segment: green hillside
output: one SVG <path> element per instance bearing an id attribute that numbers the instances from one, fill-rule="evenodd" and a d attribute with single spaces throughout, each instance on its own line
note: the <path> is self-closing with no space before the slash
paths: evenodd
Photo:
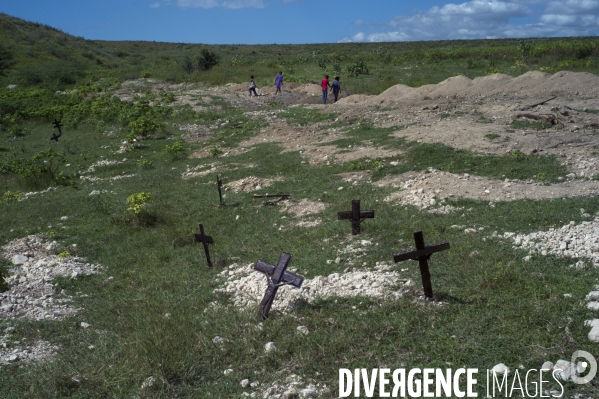
<path id="1" fill-rule="evenodd" d="M 462 74 L 471 78 L 499 72 L 515 76 L 531 70 L 540 70 L 552 73 L 562 70 L 599 72 L 599 41 L 596 37 L 578 38 L 554 38 L 416 42 L 317 44 L 297 45 L 216 45 L 121 41 L 116 42 L 87 40 L 67 34 L 51 27 L 0 14 L 0 74 L 4 75 L 2 83 L 53 88 L 63 88 L 107 77 L 117 78 L 122 80 L 151 77 L 173 82 L 200 82 L 219 85 L 232 82 L 246 82 L 251 74 L 256 75 L 258 84 L 269 83 L 279 70 L 285 71 L 287 81 L 303 82 L 318 79 L 324 74 L 344 76 L 345 87 L 352 92 L 376 94 L 397 83 L 413 86 L 436 83 L 456 74 Z M 202 57 L 207 54 L 218 60 L 217 66 L 207 65 Z"/>

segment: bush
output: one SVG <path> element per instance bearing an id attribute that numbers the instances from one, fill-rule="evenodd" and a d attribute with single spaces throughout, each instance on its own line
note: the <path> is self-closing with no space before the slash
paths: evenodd
<path id="1" fill-rule="evenodd" d="M 137 136 L 141 136 L 143 139 L 147 138 L 156 132 L 160 126 L 160 123 L 155 120 L 148 117 L 139 117 L 133 121 L 128 124 L 128 128 L 131 133 Z"/>
<path id="2" fill-rule="evenodd" d="M 199 70 L 210 70 L 219 63 L 219 59 L 216 54 L 205 49 L 203 49 L 200 54 L 197 58 L 196 63 L 197 61 L 197 66 Z"/>
<path id="3" fill-rule="evenodd" d="M 147 204 L 152 201 L 152 197 L 150 192 L 142 192 L 129 195 L 126 201 L 128 205 L 127 211 L 131 212 L 138 216 L 143 213 L 147 212 Z"/>
<path id="4" fill-rule="evenodd" d="M 369 69 L 365 61 L 357 61 L 357 62 L 348 66 L 347 69 L 348 75 L 352 77 L 357 77 L 360 75 L 369 73 Z"/>
<path id="5" fill-rule="evenodd" d="M 171 157 L 176 158 L 180 157 L 184 154 L 185 150 L 183 143 L 181 140 L 176 140 L 172 145 L 168 145 L 164 148 L 164 152 L 170 155 Z"/>

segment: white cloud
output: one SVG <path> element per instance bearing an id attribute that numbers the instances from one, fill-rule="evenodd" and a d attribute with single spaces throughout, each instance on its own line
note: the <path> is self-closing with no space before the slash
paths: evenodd
<path id="1" fill-rule="evenodd" d="M 421 40 L 465 39 L 512 37 L 594 36 L 599 34 L 599 0 L 473 0 L 460 3 L 448 3 L 441 6 L 434 6 L 425 11 L 417 10 L 409 14 L 399 15 L 393 18 L 384 26 L 377 26 L 366 21 L 359 20 L 354 23 L 360 25 L 362 30 L 350 38 L 342 39 L 346 41 L 398 41 Z"/>
<path id="2" fill-rule="evenodd" d="M 155 2 L 149 5 L 151 6 L 148 7 L 152 8 L 156 8 L 160 7 L 160 3 L 159 2 Z"/>

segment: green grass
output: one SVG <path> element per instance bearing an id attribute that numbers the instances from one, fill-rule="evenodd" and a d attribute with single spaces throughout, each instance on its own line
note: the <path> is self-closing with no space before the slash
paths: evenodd
<path id="1" fill-rule="evenodd" d="M 526 155 L 517 151 L 503 156 L 491 155 L 478 155 L 465 150 L 459 150 L 440 144 L 421 144 L 410 147 L 407 156 L 413 168 L 421 170 L 431 167 L 453 173 L 472 173 L 497 179 L 505 178 L 526 180 L 533 179 L 534 175 L 543 175 L 545 182 L 558 182 L 558 177 L 567 175 L 566 168 L 553 156 Z"/>
<path id="2" fill-rule="evenodd" d="M 315 50 L 344 67 L 365 59 L 370 74 L 343 80 L 344 90 L 374 94 L 398 82 L 418 87 L 463 72 L 472 78 L 493 67 L 507 70 L 520 55 L 516 40 L 363 44 L 283 46 L 210 46 L 170 43 L 92 42 L 0 15 L 0 27 L 16 61 L 1 84 L 32 75 L 42 60 L 52 63 L 59 55 L 86 74 L 75 83 L 60 83 L 56 69 L 48 72 L 40 86 L 78 87 L 84 95 L 56 96 L 53 90 L 36 87 L 0 92 L 3 140 L 0 147 L 0 195 L 43 189 L 53 182 L 42 177 L 26 179 L 2 169 L 9 158 L 27 159 L 50 148 L 65 155 L 57 171 L 74 178 L 76 186 L 56 185 L 56 190 L 20 201 L 0 202 L 0 244 L 31 234 L 45 233 L 68 248 L 71 254 L 105 266 L 101 275 L 54 279 L 57 293 L 64 289 L 83 310 L 63 321 L 0 320 L 0 334 L 10 325 L 14 327 L 13 339 L 31 343 L 41 338 L 61 347 L 52 362 L 0 367 L 1 398 L 241 398 L 241 379 L 259 381 L 262 387 L 293 374 L 331 386 L 330 397 L 337 397 L 338 368 L 463 367 L 485 369 L 501 362 L 513 367 L 538 368 L 546 360 L 568 359 L 575 350 L 597 351 L 583 322 L 595 316 L 585 307 L 584 296 L 595 287 L 596 270 L 568 268 L 573 259 L 534 255 L 528 263 L 522 259 L 528 254 L 506 240 L 490 237 L 494 231 L 528 233 L 583 221 L 580 208 L 591 214 L 599 212 L 599 202 L 593 197 L 494 203 L 460 198 L 447 203 L 465 210 L 443 216 L 384 201 L 396 188 L 344 182 L 339 174 L 371 169 L 375 181 L 387 175 L 431 168 L 492 178 L 555 182 L 567 172 L 555 157 L 514 152 L 502 156 L 482 155 L 437 144 L 420 144 L 393 136 L 402 126 L 383 128 L 365 122 L 364 117 L 335 122 L 338 115 L 303 106 L 286 108 L 273 103 L 290 125 L 340 128 L 346 136 L 332 143 L 339 148 L 367 145 L 401 150 L 395 166 L 383 158 L 358 160 L 343 164 L 309 165 L 299 152 L 285 152 L 275 143 L 256 144 L 252 150 L 235 156 L 218 157 L 217 149 L 233 147 L 258 134 L 267 122 L 250 117 L 215 94 L 205 111 L 195 112 L 188 107 L 172 107 L 168 97 L 150 94 L 145 83 L 135 89 L 158 103 L 121 103 L 109 97 L 123 78 L 139 78 L 142 71 L 171 82 L 196 81 L 215 84 L 245 81 L 253 70 L 259 86 L 269 84 L 283 64 L 288 81 L 304 82 L 324 72 L 311 57 Z M 275 263 L 282 250 L 293 255 L 291 267 L 309 279 L 348 269 L 369 270 L 379 261 L 391 262 L 394 253 L 413 247 L 413 230 L 422 229 L 427 243 L 449 240 L 452 250 L 432 255 L 430 263 L 434 292 L 444 305 L 436 306 L 413 300 L 421 288 L 419 271 L 414 261 L 394 266 L 415 283 L 408 295 L 396 301 L 364 298 L 331 298 L 297 305 L 288 315 L 275 312 L 259 329 L 254 322 L 256 309 L 241 311 L 228 305 L 228 296 L 212 292 L 222 286 L 216 275 L 230 264 L 248 265 L 260 258 Z M 184 170 L 215 163 L 225 184 L 250 176 L 281 179 L 257 193 L 290 192 L 294 200 L 323 201 L 327 210 L 317 215 L 322 223 L 314 228 L 288 227 L 293 216 L 253 200 L 251 194 L 228 191 L 221 206 L 215 184 L 216 173 L 182 180 Z M 597 39 L 535 39 L 530 64 L 541 65 L 572 57 Z M 210 126 L 213 136 L 202 142 L 184 144 L 185 155 L 207 147 L 214 157 L 186 158 L 165 153 L 181 135 L 180 122 Z M 129 133 L 129 123 L 141 117 L 161 122 L 155 132 L 126 154 L 115 154 Z M 187 74 L 178 69 L 180 59 L 204 48 L 217 52 L 222 62 L 210 71 Z M 336 212 L 348 209 L 353 199 L 361 199 L 364 209 L 374 209 L 377 217 L 363 221 L 361 235 L 352 239 L 348 222 L 337 220 Z M 200 245 L 192 241 L 200 222 L 216 243 L 210 248 L 215 268 L 207 269 Z M 338 252 L 354 239 L 373 241 L 353 266 Z M 149 191 L 153 197 L 142 217 L 127 211 L 128 196 Z M 587 386 L 566 385 L 567 395 L 598 396 L 597 381 Z M 117 165 L 98 167 L 91 175 L 102 180 L 90 181 L 75 178 L 99 160 L 119 160 Z M 65 124 L 60 142 L 50 142 L 51 122 L 58 111 Z M 27 46 L 27 40 L 38 35 L 48 48 Z M 476 234 L 467 234 L 451 225 L 484 228 Z M 276 354 L 265 354 L 264 345 L 273 340 L 279 349 Z M 53 44 L 66 40 L 68 55 L 54 50 Z M 0 262 L 0 290 L 6 289 L 1 278 L 10 264 Z M 142 383 L 152 375 L 157 383 L 142 391 Z M 298 325 L 308 326 L 309 336 L 295 334 Z M 211 342 L 216 335 L 227 339 L 223 348 Z M 83 320 L 93 325 L 87 330 L 78 327 Z M 597 72 L 595 64 L 577 69 Z M 124 174 L 135 176 L 118 180 L 107 179 Z M 89 196 L 93 190 L 107 190 L 104 194 Z M 342 256 L 340 264 L 326 261 Z"/>
<path id="3" fill-rule="evenodd" d="M 551 128 L 552 126 L 550 123 L 542 121 L 515 120 L 509 125 L 513 129 L 524 129 L 541 130 Z"/>
<path id="4" fill-rule="evenodd" d="M 278 115 L 286 119 L 289 123 L 293 125 L 304 126 L 320 122 L 333 121 L 337 117 L 337 113 L 329 113 L 321 112 L 317 109 L 307 108 L 303 106 L 294 107 L 288 108 L 282 112 Z"/>

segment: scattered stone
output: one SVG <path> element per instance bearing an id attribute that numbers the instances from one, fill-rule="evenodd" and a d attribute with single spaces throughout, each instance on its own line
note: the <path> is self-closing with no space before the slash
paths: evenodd
<path id="1" fill-rule="evenodd" d="M 156 378 L 154 376 L 150 376 L 144 380 L 141 386 L 142 391 L 143 390 L 153 386 L 156 382 Z"/>
<path id="2" fill-rule="evenodd" d="M 505 364 L 501 363 L 499 363 L 492 368 L 492 371 L 496 373 L 498 375 L 502 375 L 506 373 L 509 374 L 510 370 Z"/>
<path id="3" fill-rule="evenodd" d="M 89 323 L 85 322 L 81 322 L 80 325 L 83 329 L 86 329 L 90 327 L 91 325 Z"/>
<path id="4" fill-rule="evenodd" d="M 250 383 L 249 379 L 245 379 L 240 382 L 240 383 L 243 388 L 247 388 L 250 384 Z"/>
<path id="5" fill-rule="evenodd" d="M 268 342 L 265 346 L 265 350 L 267 353 L 271 352 L 275 352 L 277 350 L 276 346 L 274 342 Z"/>
<path id="6" fill-rule="evenodd" d="M 219 345 L 224 344 L 225 342 L 225 341 L 222 337 L 218 336 L 215 336 L 212 340 L 213 343 Z"/>
<path id="7" fill-rule="evenodd" d="M 13 265 L 18 266 L 25 264 L 28 260 L 28 257 L 23 255 L 15 255 L 12 259 L 12 261 Z"/>
<path id="8" fill-rule="evenodd" d="M 309 329 L 305 326 L 298 326 L 297 329 L 298 332 L 302 334 L 307 335 L 309 334 Z"/>
<path id="9" fill-rule="evenodd" d="M 554 364 L 552 362 L 548 361 L 545 361 L 541 367 L 541 370 L 548 371 L 549 371 L 553 370 Z"/>
<path id="10" fill-rule="evenodd" d="M 373 270 L 347 271 L 343 273 L 333 273 L 328 276 L 317 276 L 312 279 L 305 279 L 300 289 L 293 289 L 287 286 L 280 286 L 277 295 L 277 300 L 273 303 L 271 311 L 289 311 L 297 300 L 304 300 L 310 303 L 319 298 L 326 298 L 331 296 L 342 297 L 366 296 L 373 297 L 395 299 L 401 298 L 410 288 L 412 284 L 411 280 L 402 278 L 397 271 L 393 270 L 391 265 L 381 261 Z M 264 294 L 264 275 L 253 270 L 254 263 L 243 267 L 235 263 L 219 273 L 219 278 L 225 281 L 224 286 L 213 291 L 228 294 L 234 305 L 243 308 L 257 307 Z M 355 256 L 360 256 L 361 251 L 357 251 L 354 245 L 343 250 L 354 251 Z M 212 306 L 221 306 L 213 302 Z"/>

